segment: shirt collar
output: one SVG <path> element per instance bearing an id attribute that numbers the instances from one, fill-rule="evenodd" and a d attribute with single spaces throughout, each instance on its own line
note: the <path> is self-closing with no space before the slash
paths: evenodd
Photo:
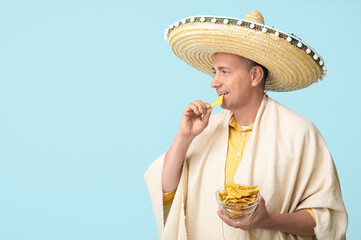
<path id="1" fill-rule="evenodd" d="M 241 125 L 239 125 L 234 116 L 233 114 L 229 122 L 229 126 L 235 128 L 236 130 L 241 132 L 252 131 L 254 123 L 249 126 L 245 129 L 242 128 Z"/>

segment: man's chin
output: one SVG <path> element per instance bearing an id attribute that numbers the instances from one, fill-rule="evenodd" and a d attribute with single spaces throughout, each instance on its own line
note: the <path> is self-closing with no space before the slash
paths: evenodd
<path id="1" fill-rule="evenodd" d="M 223 109 L 229 110 L 227 106 L 228 105 L 226 105 L 223 103 L 219 106 Z"/>

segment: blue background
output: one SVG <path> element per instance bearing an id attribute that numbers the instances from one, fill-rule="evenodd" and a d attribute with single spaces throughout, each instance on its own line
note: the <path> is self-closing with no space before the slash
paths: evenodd
<path id="1" fill-rule="evenodd" d="M 190 1 L 85 1 L 80 0 L 64 1 L 10 1 L 0 0 L 0 240 L 85 239 L 158 239 L 157 230 L 148 193 L 142 177 L 151 162 L 168 149 L 177 130 L 182 111 L 189 102 L 198 99 L 211 102 L 216 98 L 215 91 L 209 87 L 212 78 L 186 65 L 175 56 L 163 38 L 164 29 L 174 22 L 189 16 L 205 14 L 243 18 L 249 11 L 258 10 L 263 13 L 266 24 L 296 35 L 309 44 L 324 58 L 329 73 L 324 80 L 306 89 L 288 93 L 269 93 L 271 97 L 314 122 L 324 136 L 337 166 L 345 203 L 349 216 L 348 238 L 357 240 L 361 235 L 360 220 L 360 137 L 361 132 L 360 93 L 360 15 L 361 5 L 359 1 Z"/>

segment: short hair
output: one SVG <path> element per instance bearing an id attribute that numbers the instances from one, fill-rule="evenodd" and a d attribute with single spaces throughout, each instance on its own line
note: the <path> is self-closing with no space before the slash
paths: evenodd
<path id="1" fill-rule="evenodd" d="M 264 75 L 262 81 L 263 79 L 263 83 L 264 85 L 262 86 L 265 86 L 266 80 L 268 76 L 268 69 L 262 65 L 254 61 L 244 57 L 240 56 L 241 60 L 245 63 L 246 66 L 248 71 L 250 71 L 252 68 L 256 66 L 260 66 L 262 68 Z"/>

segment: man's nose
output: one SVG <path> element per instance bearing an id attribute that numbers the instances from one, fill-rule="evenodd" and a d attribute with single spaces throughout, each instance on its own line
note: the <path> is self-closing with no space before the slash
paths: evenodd
<path id="1" fill-rule="evenodd" d="M 221 83 L 220 82 L 218 77 L 216 76 L 218 75 L 215 75 L 210 85 L 212 88 L 216 88 L 220 86 Z"/>

